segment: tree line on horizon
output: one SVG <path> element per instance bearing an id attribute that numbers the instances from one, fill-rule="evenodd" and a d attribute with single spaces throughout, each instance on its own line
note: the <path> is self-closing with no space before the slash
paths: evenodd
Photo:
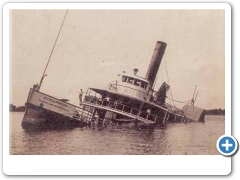
<path id="1" fill-rule="evenodd" d="M 12 104 L 9 104 L 9 111 L 12 112 L 24 112 L 25 110 L 25 106 L 18 106 L 18 107 Z"/>
<path id="2" fill-rule="evenodd" d="M 205 110 L 205 114 L 208 115 L 225 115 L 225 109 L 221 109 L 222 108 L 218 109 L 213 109 Z M 25 110 L 25 106 L 18 106 L 18 107 L 12 104 L 9 104 L 9 111 L 12 112 L 24 112 Z"/>
<path id="3" fill-rule="evenodd" d="M 225 115 L 225 109 L 224 109 L 218 108 L 220 109 L 213 109 L 205 110 L 205 114 L 208 115 Z"/>

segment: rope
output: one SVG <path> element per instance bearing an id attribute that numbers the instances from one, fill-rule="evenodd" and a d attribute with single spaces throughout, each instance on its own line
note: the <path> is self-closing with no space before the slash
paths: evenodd
<path id="1" fill-rule="evenodd" d="M 183 103 L 187 103 L 191 102 L 191 100 L 185 101 L 174 100 L 173 97 L 172 92 L 170 87 L 170 92 L 171 98 L 166 96 L 168 99 L 172 100 L 173 105 L 176 107 L 175 103 L 173 102 Z M 167 62 L 165 61 L 166 72 L 169 86 L 170 86 L 171 88 L 168 74 L 167 67 Z"/>
<path id="2" fill-rule="evenodd" d="M 175 100 L 171 98 L 166 96 L 167 98 L 175 102 L 182 103 L 187 103 L 191 101 L 192 100 L 187 101 L 183 101 Z"/>
<path id="3" fill-rule="evenodd" d="M 170 84 L 169 79 L 167 68 L 167 61 L 165 61 L 166 72 L 168 81 L 168 85 L 170 86 L 170 93 L 172 100 L 174 107 L 175 105 L 175 103 L 174 102 L 172 93 Z"/>

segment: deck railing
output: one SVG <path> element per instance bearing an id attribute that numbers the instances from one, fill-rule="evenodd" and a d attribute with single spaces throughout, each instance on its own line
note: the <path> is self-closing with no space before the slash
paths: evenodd
<path id="1" fill-rule="evenodd" d="M 93 112 L 89 111 L 90 110 L 85 110 L 82 108 L 78 107 L 78 109 L 77 107 L 73 116 L 74 119 L 77 120 L 81 121 L 90 122 L 93 117 Z"/>
<path id="2" fill-rule="evenodd" d="M 116 110 L 122 112 L 136 116 L 137 116 L 146 120 L 148 120 L 154 122 L 159 122 L 164 121 L 165 118 L 164 117 L 160 117 L 155 115 L 148 114 L 147 112 L 140 112 L 139 114 L 139 110 L 136 108 L 131 107 L 120 102 L 108 100 L 90 100 L 86 98 L 85 98 L 84 102 L 91 103 L 89 104 L 94 104 L 100 106 L 108 107 L 108 108 Z M 167 113 L 167 111 L 164 112 Z"/>
<path id="3" fill-rule="evenodd" d="M 140 93 L 136 96 L 143 97 L 151 96 L 151 94 L 146 92 L 140 91 L 140 90 L 129 87 L 122 85 L 120 85 L 115 81 L 109 84 L 109 91 L 113 91 L 117 92 L 119 89 L 120 88 L 124 88 L 122 89 L 121 89 L 121 93 L 124 94 L 128 95 L 135 96 L 135 94 Z M 178 114 L 184 116 L 184 114 L 182 110 L 178 108 L 167 103 L 165 103 L 166 106 L 169 112 L 170 111 L 171 113 Z M 129 90 L 127 89 L 131 90 L 130 93 L 126 91 Z M 161 105 L 157 103 L 156 103 L 155 104 L 159 106 Z"/>
<path id="4" fill-rule="evenodd" d="M 165 105 L 170 112 L 182 115 L 184 115 L 183 110 L 180 109 L 167 103 L 165 103 Z"/>

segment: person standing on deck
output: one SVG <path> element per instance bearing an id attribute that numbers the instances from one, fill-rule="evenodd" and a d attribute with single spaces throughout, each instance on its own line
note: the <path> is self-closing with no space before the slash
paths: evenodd
<path id="1" fill-rule="evenodd" d="M 80 90 L 79 97 L 80 105 L 82 102 L 82 95 L 83 93 L 81 88 Z"/>
<path id="2" fill-rule="evenodd" d="M 38 83 L 33 85 L 33 90 L 34 90 L 38 91 L 39 89 Z"/>
<path id="3" fill-rule="evenodd" d="M 151 109 L 147 109 L 146 113 L 147 112 L 146 120 L 147 118 L 148 120 L 148 118 L 151 113 Z"/>
<path id="4" fill-rule="evenodd" d="M 151 109 L 147 109 L 147 114 L 150 115 L 151 113 Z"/>

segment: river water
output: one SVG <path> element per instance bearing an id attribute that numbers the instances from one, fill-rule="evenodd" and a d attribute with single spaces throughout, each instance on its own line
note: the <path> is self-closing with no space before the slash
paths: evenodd
<path id="1" fill-rule="evenodd" d="M 52 155 L 56 154 L 59 155 L 103 155 L 135 155 L 139 154 L 164 155 L 205 155 L 219 154 L 216 148 L 216 142 L 219 137 L 224 134 L 225 124 L 225 116 L 206 116 L 205 123 L 187 123 L 169 124 L 166 129 L 154 128 L 156 129 L 139 129 L 132 125 L 122 125 L 102 127 L 88 127 L 69 129 L 56 130 L 28 131 L 21 128 L 21 123 L 24 113 L 18 112 L 10 113 L 10 154 L 25 155 Z"/>

